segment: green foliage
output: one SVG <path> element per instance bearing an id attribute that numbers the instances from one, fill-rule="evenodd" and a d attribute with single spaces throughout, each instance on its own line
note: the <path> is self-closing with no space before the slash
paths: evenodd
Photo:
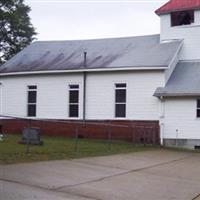
<path id="1" fill-rule="evenodd" d="M 56 160 L 78 158 L 94 156 L 101 156 L 132 152 L 156 149 L 156 146 L 146 145 L 148 146 L 140 145 L 134 145 L 130 142 L 118 141 L 112 141 L 111 145 L 107 140 L 79 139 L 77 144 L 75 139 L 71 138 L 63 137 L 55 137 L 43 136 L 42 139 L 44 142 L 44 146 L 38 146 L 30 145 L 30 152 L 27 156 L 26 151 L 26 145 L 18 144 L 18 142 L 20 139 L 20 135 L 7 135 L 4 141 L 0 141 L 0 164 L 8 164 L 24 162 L 29 162 L 51 160 Z"/>
<path id="2" fill-rule="evenodd" d="M 30 21 L 29 13 L 30 11 L 30 7 L 24 4 L 24 0 L 0 0 L 0 64 L 4 63 L 5 61 L 9 59 L 33 41 L 34 37 L 36 34 L 35 30 Z"/>

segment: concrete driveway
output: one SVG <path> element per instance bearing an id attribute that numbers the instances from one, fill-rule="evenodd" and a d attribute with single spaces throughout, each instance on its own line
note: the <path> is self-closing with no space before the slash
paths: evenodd
<path id="1" fill-rule="evenodd" d="M 199 199 L 200 189 L 200 154 L 179 152 L 164 150 L 154 150 L 150 151 L 104 157 L 80 159 L 74 160 L 42 162 L 27 164 L 8 165 L 0 166 L 0 199 L 3 200 L 87 200 L 169 200 L 193 200 Z"/>

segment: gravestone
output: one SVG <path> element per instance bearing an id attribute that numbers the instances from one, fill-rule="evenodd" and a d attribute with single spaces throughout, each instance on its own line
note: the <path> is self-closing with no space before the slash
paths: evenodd
<path id="1" fill-rule="evenodd" d="M 3 130 L 1 129 L 3 129 L 1 124 L 0 127 L 0 141 L 4 141 L 4 137 Z"/>
<path id="2" fill-rule="evenodd" d="M 35 128 L 31 127 L 32 128 L 24 128 L 22 132 L 22 137 L 20 141 L 18 142 L 21 144 L 28 144 L 39 145 L 43 145 L 43 141 L 41 141 L 41 135 L 40 130 L 39 128 Z"/>

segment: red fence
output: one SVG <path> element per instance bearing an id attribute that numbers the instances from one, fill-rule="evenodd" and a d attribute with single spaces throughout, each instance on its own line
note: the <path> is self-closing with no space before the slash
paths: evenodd
<path id="1" fill-rule="evenodd" d="M 80 121 L 58 120 L 34 119 L 19 118 L 12 117 L 8 118 L 0 119 L 0 131 L 7 134 L 12 133 L 21 133 L 24 127 L 36 127 L 40 128 L 42 135 L 59 136 L 64 136 L 80 138 L 104 139 L 115 140 L 124 140 L 131 141 L 135 143 L 154 144 L 160 144 L 159 125 L 159 121 L 133 121 L 125 120 L 123 121 L 113 120 L 97 121 L 99 120 L 91 121 Z"/>

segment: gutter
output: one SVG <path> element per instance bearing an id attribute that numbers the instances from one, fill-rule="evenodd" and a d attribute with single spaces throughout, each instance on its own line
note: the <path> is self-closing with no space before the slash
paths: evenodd
<path id="1" fill-rule="evenodd" d="M 71 73 L 89 72 L 98 72 L 121 71 L 140 71 L 147 70 L 145 71 L 160 70 L 165 70 L 170 68 L 167 66 L 159 66 L 157 67 L 127 67 L 109 68 L 104 68 L 88 69 L 84 69 L 66 70 L 55 70 L 37 71 L 31 71 L 19 72 L 1 73 L 0 71 L 0 76 L 9 76 L 26 75 L 45 74 L 54 74 Z"/>
<path id="2" fill-rule="evenodd" d="M 154 93 L 153 96 L 158 98 L 171 97 L 200 97 L 200 93 L 167 93 L 169 94 L 163 93 Z"/>

